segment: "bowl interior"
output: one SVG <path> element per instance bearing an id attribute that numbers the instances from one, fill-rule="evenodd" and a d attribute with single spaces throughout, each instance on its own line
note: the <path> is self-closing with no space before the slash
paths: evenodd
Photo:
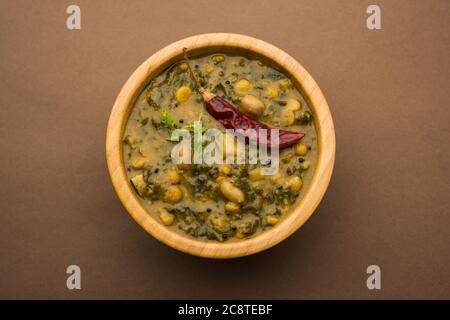
<path id="1" fill-rule="evenodd" d="M 319 87 L 303 67 L 291 57 L 281 50 L 260 40 L 240 35 L 218 34 L 211 34 L 191 37 L 177 42 L 166 47 L 155 54 L 142 64 L 132 75 L 122 89 L 115 102 L 108 126 L 107 137 L 107 154 L 108 166 L 114 187 L 123 204 L 132 217 L 149 233 L 166 244 L 181 251 L 199 256 L 217 258 L 229 258 L 251 254 L 268 248 L 283 240 L 300 227 L 313 212 L 323 196 L 329 181 L 334 161 L 334 130 L 328 106 Z M 280 222 L 272 228 L 247 239 L 225 243 L 207 242 L 193 239 L 177 233 L 162 225 L 152 217 L 142 205 L 126 176 L 122 148 L 122 138 L 129 115 L 138 96 L 149 82 L 174 63 L 181 60 L 183 46 L 188 48 L 190 57 L 210 54 L 219 52 L 234 55 L 239 55 L 260 60 L 290 77 L 307 102 L 312 112 L 317 133 L 317 142 L 318 148 L 317 161 L 312 180 L 302 198 L 294 204 L 289 213 L 285 214 Z"/>

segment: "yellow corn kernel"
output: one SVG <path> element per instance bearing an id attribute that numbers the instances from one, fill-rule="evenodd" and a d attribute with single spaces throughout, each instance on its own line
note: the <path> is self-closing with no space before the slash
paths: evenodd
<path id="1" fill-rule="evenodd" d="M 180 70 L 185 71 L 189 70 L 188 69 L 188 67 L 187 63 L 183 62 L 179 65 Z"/>
<path id="2" fill-rule="evenodd" d="M 225 56 L 223 55 L 215 55 L 211 58 L 214 64 L 217 64 L 224 61 L 225 60 Z"/>
<path id="3" fill-rule="evenodd" d="M 292 84 L 290 80 L 288 79 L 283 79 L 279 81 L 279 87 L 282 91 L 286 91 L 292 87 Z"/>
<path id="4" fill-rule="evenodd" d="M 308 151 L 308 148 L 306 144 L 302 143 L 299 143 L 295 145 L 294 150 L 295 154 L 299 156 L 303 156 L 307 155 Z"/>
<path id="5" fill-rule="evenodd" d="M 142 157 L 134 158 L 131 165 L 133 169 L 140 169 L 144 168 L 147 163 L 147 159 L 146 159 Z"/>
<path id="6" fill-rule="evenodd" d="M 265 221 L 266 219 L 266 223 L 273 226 L 274 225 L 277 223 L 278 223 L 279 220 L 280 219 L 272 215 L 267 215 Z"/>
<path id="7" fill-rule="evenodd" d="M 302 179 L 300 177 L 296 176 L 292 177 L 287 181 L 290 191 L 294 193 L 299 192 L 302 187 L 303 183 Z"/>
<path id="8" fill-rule="evenodd" d="M 168 180 L 173 184 L 178 184 L 180 181 L 180 174 L 175 170 L 177 169 L 170 169 L 167 174 Z"/>
<path id="9" fill-rule="evenodd" d="M 272 99 L 276 99 L 279 95 L 279 91 L 278 87 L 271 85 L 270 85 L 265 88 L 265 92 L 266 96 Z"/>
<path id="10" fill-rule="evenodd" d="M 308 170 L 310 167 L 310 162 L 309 160 L 305 160 L 301 165 L 301 168 L 304 170 Z"/>
<path id="11" fill-rule="evenodd" d="M 185 86 L 180 86 L 182 87 L 178 88 L 175 94 L 176 100 L 181 104 L 186 102 L 187 101 L 188 101 L 192 94 L 192 90 L 189 87 Z"/>
<path id="12" fill-rule="evenodd" d="M 261 168 L 257 168 L 252 170 L 249 172 L 249 179 L 252 181 L 256 181 L 264 179 L 264 175 L 262 175 Z"/>
<path id="13" fill-rule="evenodd" d="M 295 117 L 294 112 L 286 108 L 281 111 L 280 122 L 282 126 L 291 126 L 295 121 Z"/>
<path id="14" fill-rule="evenodd" d="M 233 202 L 227 202 L 224 206 L 225 210 L 228 212 L 234 213 L 239 211 L 239 205 Z"/>
<path id="15" fill-rule="evenodd" d="M 293 157 L 293 154 L 290 152 L 286 153 L 282 156 L 282 161 L 285 163 L 289 163 Z"/>
<path id="16" fill-rule="evenodd" d="M 230 221 L 227 216 L 222 216 L 220 217 L 211 217 L 210 220 L 214 228 L 215 229 L 220 232 L 223 233 L 230 231 L 231 227 Z"/>
<path id="17" fill-rule="evenodd" d="M 173 204 L 178 202 L 182 200 L 183 194 L 181 190 L 178 186 L 176 186 L 172 185 L 168 187 L 164 194 L 163 199 L 164 202 L 171 203 Z"/>
<path id="18" fill-rule="evenodd" d="M 290 110 L 293 111 L 297 111 L 301 109 L 301 102 L 299 100 L 295 99 L 288 99 L 287 103 L 285 107 L 285 108 Z"/>
<path id="19" fill-rule="evenodd" d="M 240 239 L 245 238 L 246 235 L 242 232 L 241 231 L 237 231 L 235 235 L 235 237 Z"/>
<path id="20" fill-rule="evenodd" d="M 280 182 L 281 179 L 283 175 L 282 174 L 279 170 L 278 172 L 270 177 L 270 179 L 273 183 L 277 183 Z"/>
<path id="21" fill-rule="evenodd" d="M 251 83 L 246 79 L 241 79 L 235 83 L 235 90 L 238 92 L 243 93 L 249 91 L 251 88 Z"/>
<path id="22" fill-rule="evenodd" d="M 135 144 L 136 142 L 137 144 L 137 140 L 134 136 L 130 135 L 128 135 L 125 137 L 125 141 L 129 146 L 130 144 L 130 146 Z"/>
<path id="23" fill-rule="evenodd" d="M 161 221 L 162 221 L 164 225 L 169 226 L 167 225 L 171 225 L 174 223 L 175 217 L 174 215 L 170 213 L 163 209 L 161 209 L 159 210 L 160 214 L 159 217 Z"/>
<path id="24" fill-rule="evenodd" d="M 220 165 L 219 169 L 220 173 L 224 174 L 222 175 L 227 175 L 231 174 L 232 171 L 232 167 L 231 166 L 227 164 L 222 164 L 224 165 Z"/>
<path id="25" fill-rule="evenodd" d="M 290 205 L 289 207 L 289 204 L 282 204 L 281 209 L 281 213 L 284 214 L 288 213 Z"/>

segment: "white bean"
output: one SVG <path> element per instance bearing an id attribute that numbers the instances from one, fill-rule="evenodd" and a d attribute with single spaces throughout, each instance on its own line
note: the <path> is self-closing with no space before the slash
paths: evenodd
<path id="1" fill-rule="evenodd" d="M 266 108 L 264 102 L 260 100 L 260 99 L 253 95 L 246 95 L 241 99 L 240 106 L 241 108 L 244 112 L 257 116 L 261 115 L 265 110 Z"/>
<path id="2" fill-rule="evenodd" d="M 237 187 L 234 184 L 229 181 L 225 181 L 221 183 L 220 188 L 221 191 L 224 196 L 230 201 L 236 203 L 243 203 L 245 200 L 245 194 Z"/>

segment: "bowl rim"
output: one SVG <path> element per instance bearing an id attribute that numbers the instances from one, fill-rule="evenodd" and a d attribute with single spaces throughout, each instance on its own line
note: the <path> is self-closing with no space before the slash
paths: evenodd
<path id="1" fill-rule="evenodd" d="M 270 248 L 285 239 L 302 226 L 312 214 L 323 197 L 330 181 L 333 169 L 335 156 L 335 135 L 332 117 L 326 100 L 321 90 L 313 78 L 299 62 L 282 50 L 264 41 L 249 36 L 229 33 L 207 33 L 188 37 L 168 45 L 155 53 L 140 65 L 132 74 L 123 86 L 115 101 L 109 118 L 106 136 L 106 154 L 108 169 L 113 186 L 121 202 L 128 212 L 141 227 L 158 240 L 173 248 L 192 255 L 210 258 L 232 258 L 249 255 Z M 192 239 L 168 228 L 154 218 L 145 208 L 132 189 L 127 177 L 123 160 L 122 143 L 122 137 L 128 117 L 135 100 L 152 77 L 156 76 L 172 62 L 181 58 L 184 46 L 194 52 L 211 50 L 217 52 L 217 48 L 227 48 L 233 51 L 244 50 L 266 58 L 289 73 L 309 105 L 314 115 L 314 120 L 317 133 L 318 153 L 314 174 L 308 187 L 301 200 L 296 203 L 277 225 L 248 239 L 220 243 Z"/>

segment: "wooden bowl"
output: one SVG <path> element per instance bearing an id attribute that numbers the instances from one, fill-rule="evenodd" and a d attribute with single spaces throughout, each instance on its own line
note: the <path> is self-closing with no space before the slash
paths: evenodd
<path id="1" fill-rule="evenodd" d="M 213 33 L 194 36 L 173 43 L 160 50 L 149 58 L 134 71 L 121 90 L 114 104 L 108 123 L 106 145 L 106 154 L 109 171 L 113 185 L 121 201 L 129 213 L 142 228 L 159 240 L 174 248 L 187 253 L 199 256 L 213 258 L 230 258 L 248 255 L 258 252 L 273 246 L 286 238 L 299 228 L 311 215 L 321 200 L 327 188 L 333 169 L 335 154 L 335 136 L 333 122 L 327 102 L 320 88 L 311 76 L 300 63 L 280 49 L 263 41 L 244 35 L 221 33 Z M 312 110 L 318 137 L 318 158 L 312 180 L 301 200 L 296 203 L 277 225 L 248 239 L 221 243 L 196 240 L 173 231 L 160 223 L 145 209 L 134 192 L 127 178 L 123 159 L 122 140 L 127 120 L 136 98 L 152 78 L 156 76 L 175 61 L 182 59 L 182 47 L 188 48 L 191 56 L 215 52 L 223 52 L 240 54 L 256 57 L 274 65 L 289 75 L 303 95 Z"/>

